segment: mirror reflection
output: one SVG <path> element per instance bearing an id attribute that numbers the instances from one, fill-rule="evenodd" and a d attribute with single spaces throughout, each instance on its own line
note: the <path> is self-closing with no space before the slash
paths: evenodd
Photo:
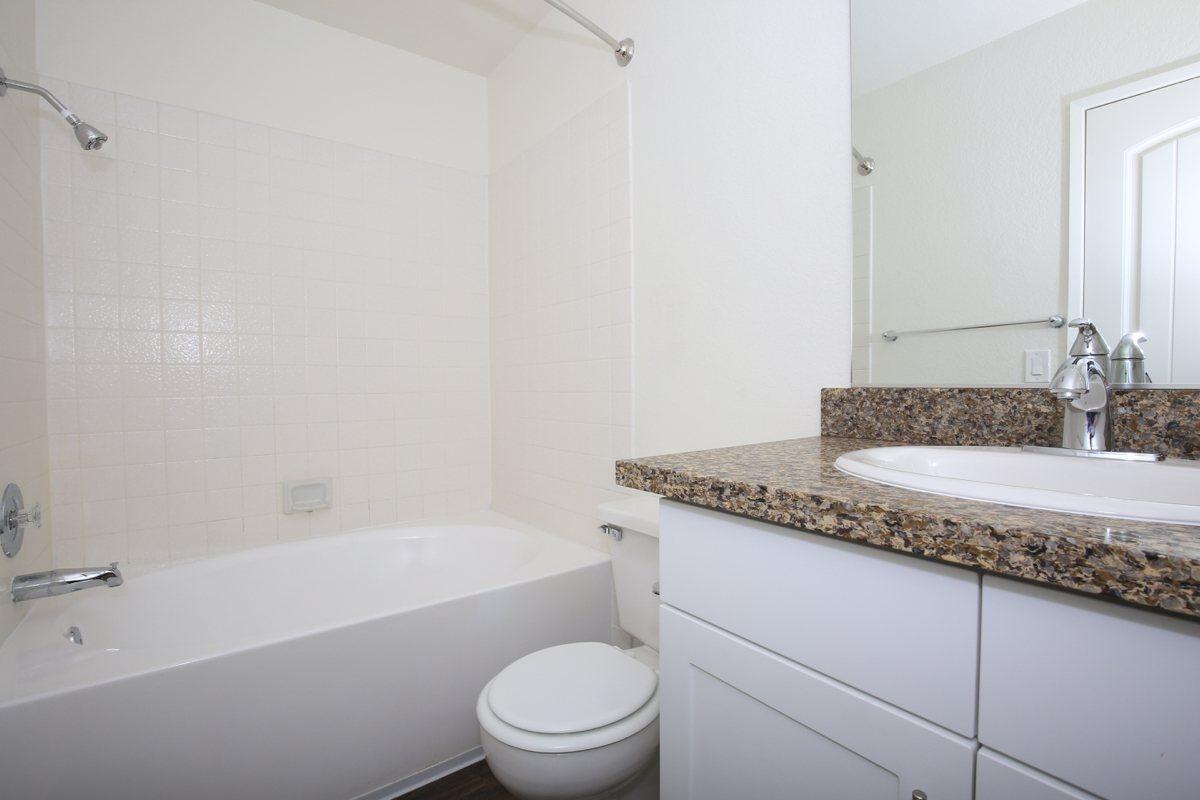
<path id="1" fill-rule="evenodd" d="M 966 3 L 919 0 L 852 0 L 853 98 L 854 287 L 854 384 L 1046 385 L 1076 334 L 1064 322 L 1089 317 L 1113 350 L 1145 355 L 1135 371 L 1159 384 L 1200 384 L 1200 4 L 1192 0 L 975 0 Z"/>

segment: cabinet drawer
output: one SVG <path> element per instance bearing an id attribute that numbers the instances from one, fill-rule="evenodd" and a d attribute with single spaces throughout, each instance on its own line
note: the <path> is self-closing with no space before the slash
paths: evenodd
<path id="1" fill-rule="evenodd" d="M 968 737 L 975 733 L 979 579 L 974 572 L 681 504 L 664 501 L 661 511 L 661 584 L 663 601 L 782 655 Z"/>
<path id="2" fill-rule="evenodd" d="M 1115 800 L 1173 800 L 1199 796 L 1200 776 L 1200 624 L 991 576 L 984 578 L 980 683 L 980 742 L 1089 792 Z"/>
<path id="3" fill-rule="evenodd" d="M 987 749 L 980 749 L 977 764 L 975 800 L 1101 800 L 1093 795 L 1087 794 L 1028 767 Z"/>
<path id="4" fill-rule="evenodd" d="M 700 800 L 821 798 L 825 800 L 897 800 L 922 790 L 930 800 L 960 800 L 971 797 L 975 742 L 958 736 L 668 607 L 661 610 L 661 767 L 663 800 Z"/>

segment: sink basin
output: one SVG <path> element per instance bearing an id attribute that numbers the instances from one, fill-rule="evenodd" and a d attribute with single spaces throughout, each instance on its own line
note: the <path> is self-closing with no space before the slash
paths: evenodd
<path id="1" fill-rule="evenodd" d="M 1007 447 L 959 447 L 901 446 L 863 449 L 844 454 L 835 463 L 842 472 L 872 481 L 933 494 L 1060 512 L 1200 526 L 1200 462 L 1173 459 L 1159 462 L 1134 462 L 1029 452 Z"/>

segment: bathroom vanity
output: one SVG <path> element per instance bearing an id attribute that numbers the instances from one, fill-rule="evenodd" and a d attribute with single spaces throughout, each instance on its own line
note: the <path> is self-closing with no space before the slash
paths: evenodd
<path id="1" fill-rule="evenodd" d="M 794 797 L 959 800 L 1126 798 L 1170 800 L 1196 796 L 1200 770 L 1200 531 L 1197 527 L 1064 514 L 938 496 L 885 486 L 846 475 L 833 465 L 839 455 L 879 443 L 826 437 L 620 462 L 617 479 L 625 485 L 662 494 L 661 551 L 662 786 L 664 798 Z"/>

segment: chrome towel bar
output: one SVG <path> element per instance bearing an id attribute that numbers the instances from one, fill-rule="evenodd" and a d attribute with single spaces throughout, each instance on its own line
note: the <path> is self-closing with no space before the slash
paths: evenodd
<path id="1" fill-rule="evenodd" d="M 1064 316 L 1056 314 L 1048 317 L 1010 322 L 981 324 L 905 331 L 887 330 L 882 333 L 882 339 L 887 342 L 895 342 L 902 336 L 970 330 L 1025 325 L 1041 324 L 1048 325 L 1053 328 L 1061 328 L 1067 323 Z"/>

